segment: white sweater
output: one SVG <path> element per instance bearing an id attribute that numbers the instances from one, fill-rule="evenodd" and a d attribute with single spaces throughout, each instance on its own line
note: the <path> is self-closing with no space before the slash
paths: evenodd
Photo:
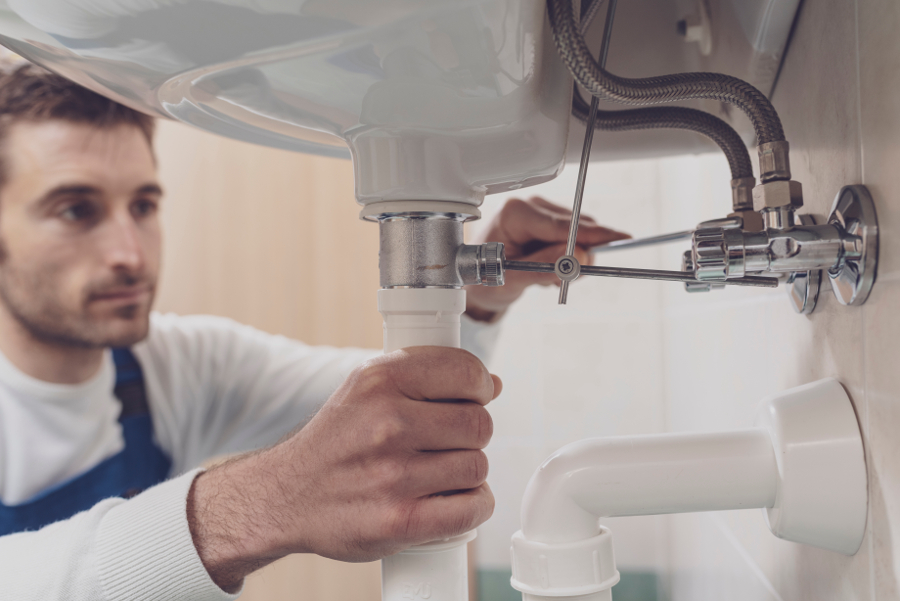
<path id="1" fill-rule="evenodd" d="M 313 347 L 279 336 L 273 336 L 226 319 L 205 316 L 185 317 L 153 314 L 149 339 L 133 348 L 143 372 L 157 442 L 173 461 L 172 478 L 132 499 L 103 500 L 88 511 L 36 531 L 0 537 L 0 601 L 110 601 L 141 600 L 190 601 L 235 599 L 213 584 L 195 551 L 186 520 L 186 497 L 199 466 L 206 459 L 272 444 L 312 415 L 357 364 L 379 353 L 372 350 Z M 81 474 L 122 449 L 124 443 L 117 419 L 120 405 L 113 395 L 115 371 L 109 352 L 99 373 L 87 382 L 73 386 L 46 383 L 25 375 L 0 354 L 0 500 L 7 505 L 21 504 L 47 488 Z M 463 317 L 463 347 L 484 358 L 496 337 L 496 327 L 477 324 Z"/>

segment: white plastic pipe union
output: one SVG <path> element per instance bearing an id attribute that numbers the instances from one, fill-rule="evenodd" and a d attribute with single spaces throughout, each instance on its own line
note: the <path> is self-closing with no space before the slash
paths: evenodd
<path id="1" fill-rule="evenodd" d="M 378 290 L 378 308 L 383 317 L 384 337 L 384 352 L 388 353 L 404 348 L 415 346 L 440 346 L 460 348 L 460 321 L 466 305 L 466 294 L 464 290 L 444 288 L 395 288 Z"/>

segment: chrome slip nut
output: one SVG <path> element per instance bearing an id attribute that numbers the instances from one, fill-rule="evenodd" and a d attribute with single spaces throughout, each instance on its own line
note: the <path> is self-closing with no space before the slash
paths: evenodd
<path id="1" fill-rule="evenodd" d="M 801 183 L 790 179 L 790 181 L 771 181 L 756 186 L 753 190 L 753 207 L 756 212 L 786 207 L 794 210 L 803 206 L 802 191 Z"/>
<path id="2" fill-rule="evenodd" d="M 483 273 L 482 284 L 486 286 L 502 286 L 505 282 L 504 264 L 505 258 L 504 243 L 489 242 L 482 245 L 481 258 L 481 264 L 483 267 Z"/>

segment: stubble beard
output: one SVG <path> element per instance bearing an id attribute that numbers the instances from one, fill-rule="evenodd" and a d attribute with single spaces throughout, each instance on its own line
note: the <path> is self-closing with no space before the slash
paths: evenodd
<path id="1" fill-rule="evenodd" d="M 91 286 L 83 292 L 76 309 L 68 308 L 61 298 L 61 293 L 53 284 L 58 279 L 49 274 L 27 273 L 11 264 L 0 240 L 0 300 L 7 311 L 31 337 L 45 344 L 75 348 L 92 349 L 110 347 L 128 347 L 144 339 L 149 331 L 149 314 L 155 289 L 151 281 L 151 291 L 146 302 L 118 307 L 107 317 L 101 319 L 90 317 L 88 310 L 92 295 L 115 286 L 132 286 L 145 280 L 129 274 L 117 274 L 114 280 L 101 286 Z"/>

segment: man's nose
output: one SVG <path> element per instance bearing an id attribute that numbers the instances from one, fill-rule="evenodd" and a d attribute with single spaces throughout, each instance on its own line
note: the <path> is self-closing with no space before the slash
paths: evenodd
<path id="1" fill-rule="evenodd" d="M 139 272 L 144 268 L 145 256 L 138 226 L 129 213 L 125 215 L 114 215 L 110 222 L 105 241 L 105 259 L 108 266 L 114 269 L 120 269 L 132 272 Z"/>

